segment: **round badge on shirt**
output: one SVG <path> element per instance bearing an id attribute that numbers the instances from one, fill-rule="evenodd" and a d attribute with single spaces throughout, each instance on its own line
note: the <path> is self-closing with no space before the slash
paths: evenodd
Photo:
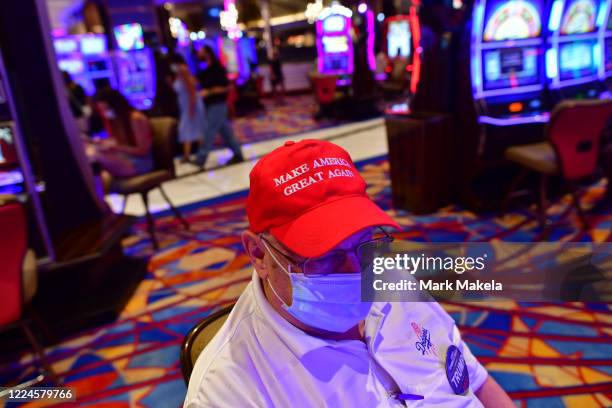
<path id="1" fill-rule="evenodd" d="M 460 350 L 455 345 L 451 345 L 447 350 L 445 366 L 446 366 L 446 373 L 448 381 L 455 394 L 460 395 L 464 395 L 469 387 L 469 377 L 466 363 Z"/>

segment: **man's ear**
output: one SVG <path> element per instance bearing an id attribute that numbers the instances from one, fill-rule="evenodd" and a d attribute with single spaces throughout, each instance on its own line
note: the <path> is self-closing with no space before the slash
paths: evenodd
<path id="1" fill-rule="evenodd" d="M 249 230 L 245 230 L 241 236 L 244 249 L 246 253 L 249 257 L 252 264 L 255 268 L 261 279 L 266 279 L 268 274 L 268 269 L 266 268 L 266 264 L 264 260 L 265 256 L 265 249 L 258 235 Z"/>

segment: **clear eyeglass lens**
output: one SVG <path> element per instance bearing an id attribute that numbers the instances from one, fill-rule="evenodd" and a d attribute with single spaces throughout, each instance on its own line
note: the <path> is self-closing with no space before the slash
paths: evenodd
<path id="1" fill-rule="evenodd" d="M 315 258 L 310 258 L 305 261 L 303 265 L 303 272 L 306 276 L 325 275 L 336 271 L 344 265 L 346 258 L 350 256 L 350 252 L 354 251 L 361 265 L 369 264 L 372 258 L 388 252 L 389 245 L 392 240 L 388 237 L 383 237 L 361 243 L 355 250 L 338 250 L 331 252 L 323 257 Z"/>

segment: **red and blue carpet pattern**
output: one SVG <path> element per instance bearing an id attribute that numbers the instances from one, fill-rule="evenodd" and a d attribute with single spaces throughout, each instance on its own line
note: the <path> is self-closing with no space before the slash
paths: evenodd
<path id="1" fill-rule="evenodd" d="M 66 385 L 76 389 L 80 406 L 103 407 L 175 407 L 181 405 L 186 390 L 179 367 L 179 347 L 185 333 L 197 322 L 221 307 L 234 302 L 250 279 L 251 268 L 241 249 L 240 232 L 248 226 L 244 206 L 245 192 L 186 208 L 192 231 L 184 231 L 169 214 L 161 214 L 158 218 L 162 250 L 152 254 L 144 223 L 137 225 L 132 235 L 123 242 L 127 252 L 136 256 L 151 256 L 146 279 L 142 282 L 120 318 L 115 322 L 80 334 L 47 351 L 55 369 L 66 377 Z M 534 304 L 514 302 L 498 302 L 491 304 L 444 304 L 445 308 L 456 320 L 472 350 L 520 407 L 612 407 L 612 312 L 609 304 L 568 303 L 564 304 Z M 368 183 L 369 194 L 405 228 L 398 238 L 425 241 L 452 241 L 504 239 L 514 241 L 536 240 L 540 234 L 537 224 L 518 210 L 501 219 L 491 216 L 478 216 L 455 207 L 449 207 L 429 216 L 414 216 L 390 208 L 390 189 L 387 161 L 381 159 L 362 164 L 361 170 Z M 608 242 L 612 240 L 612 211 L 590 215 L 591 231 L 581 232 L 574 214 L 569 214 L 569 223 L 554 232 L 553 239 L 559 240 Z M 0 376 L 21 379 L 32 376 L 31 355 L 22 355 L 18 364 L 0 368 Z M 603 183 L 592 187 L 582 202 L 587 208 L 603 194 Z M 550 211 L 558 216 L 569 211 L 570 200 L 563 200 Z"/>

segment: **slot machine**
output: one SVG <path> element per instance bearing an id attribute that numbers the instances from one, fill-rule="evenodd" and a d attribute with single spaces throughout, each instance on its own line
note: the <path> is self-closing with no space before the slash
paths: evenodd
<path id="1" fill-rule="evenodd" d="M 607 7 L 607 0 L 553 0 L 548 25 L 550 33 L 547 43 L 546 58 L 546 73 L 548 85 L 555 100 L 560 100 L 566 98 L 596 98 L 603 92 L 603 85 L 600 78 L 602 65 L 601 50 L 602 45 L 599 30 L 603 24 Z"/>
<path id="2" fill-rule="evenodd" d="M 606 5 L 608 10 L 605 14 L 605 21 L 600 28 L 600 38 L 602 46 L 601 48 L 602 52 L 602 59 L 601 76 L 604 81 L 609 96 L 612 91 L 612 1 L 608 1 Z"/>
<path id="3" fill-rule="evenodd" d="M 112 59 L 108 51 L 107 41 L 104 35 L 96 34 L 85 34 L 83 35 L 77 35 L 65 36 L 54 38 L 53 42 L 58 64 L 60 70 L 68 72 L 74 81 L 83 87 L 83 88 L 88 95 L 93 95 L 100 84 L 107 84 L 115 88 L 117 85 Z"/>
<path id="4" fill-rule="evenodd" d="M 543 123 L 548 121 L 550 107 L 545 88 L 544 36 L 547 13 L 546 5 L 543 0 L 477 0 L 474 6 L 471 47 L 471 79 L 473 95 L 477 110 L 479 123 L 497 126 L 509 126 L 534 123 Z"/>
<path id="5" fill-rule="evenodd" d="M 151 49 L 145 46 L 143 31 L 141 25 L 137 23 L 118 25 L 114 29 L 114 34 L 119 49 L 115 53 L 115 61 L 117 73 L 118 86 L 118 90 L 123 93 L 134 107 L 141 110 L 149 110 L 152 106 L 155 95 L 156 75 L 154 58 Z"/>
<path id="6" fill-rule="evenodd" d="M 317 54 L 318 58 L 317 65 L 318 73 L 326 75 L 340 75 L 339 84 L 347 84 L 351 82 L 349 76 L 353 73 L 354 67 L 353 44 L 351 35 L 352 23 L 352 11 L 336 2 L 330 6 L 323 9 L 319 15 L 316 24 L 316 38 Z"/>
<path id="7" fill-rule="evenodd" d="M 0 48 L 0 195 L 7 194 L 16 196 L 29 205 L 29 212 L 32 217 L 36 236 L 38 240 L 36 247 L 38 258 L 42 261 L 53 260 L 55 252 L 52 243 L 45 216 L 42 208 L 40 196 L 43 189 L 39 187 L 32 170 L 18 120 L 10 86 L 2 55 L 2 51 Z"/>
<path id="8" fill-rule="evenodd" d="M 400 15 L 389 17 L 385 20 L 385 48 L 389 63 L 386 71 L 392 73 L 394 66 L 403 66 L 400 62 L 405 62 L 405 68 L 410 74 L 410 90 L 413 95 L 415 93 L 420 79 L 421 58 L 420 45 L 420 26 L 418 18 L 418 14 L 415 7 L 411 7 L 409 15 Z"/>

